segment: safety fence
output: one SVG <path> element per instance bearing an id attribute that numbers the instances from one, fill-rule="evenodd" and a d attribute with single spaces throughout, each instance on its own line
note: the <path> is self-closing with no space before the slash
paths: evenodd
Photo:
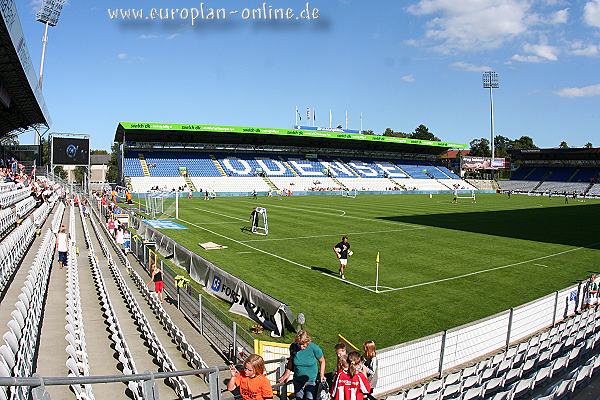
<path id="1" fill-rule="evenodd" d="M 241 361 L 253 352 L 253 345 L 254 339 L 251 333 L 242 328 L 234 321 L 210 302 L 206 297 L 190 285 L 180 288 L 175 279 L 176 274 L 171 268 L 164 268 L 164 262 L 161 258 L 159 262 L 162 270 L 165 286 L 164 290 L 170 298 L 175 299 L 178 307 L 190 322 L 203 336 L 207 338 L 218 351 L 229 360 Z M 148 245 L 138 236 L 133 236 L 131 243 L 131 252 L 148 273 L 149 271 L 150 250 L 154 248 Z"/>
<path id="2" fill-rule="evenodd" d="M 42 377 L 36 374 L 30 377 L 0 377 L 0 387 L 12 387 L 31 388 L 31 400 L 52 400 L 47 390 L 48 386 L 65 386 L 82 385 L 87 386 L 96 384 L 138 382 L 142 384 L 142 399 L 147 400 L 158 400 L 158 392 L 155 386 L 155 382 L 172 378 L 188 376 L 208 376 L 209 391 L 203 398 L 210 400 L 221 400 L 223 391 L 219 379 L 220 372 L 229 371 L 229 366 L 216 366 L 208 368 L 168 372 L 153 372 L 146 371 L 144 373 L 132 374 L 88 376 L 48 377 Z M 264 362 L 271 368 L 273 364 L 277 370 L 277 375 L 279 378 L 285 369 L 286 359 L 278 359 Z M 287 400 L 288 383 L 274 385 L 273 389 L 281 400 Z M 190 398 L 184 400 L 191 400 Z"/>
<path id="3" fill-rule="evenodd" d="M 583 287 L 581 283 L 531 302 L 475 322 L 409 342 L 383 349 L 378 352 L 378 384 L 374 394 L 389 393 L 423 380 L 439 376 L 449 371 L 467 364 L 485 356 L 504 350 L 541 330 L 548 328 L 579 311 L 583 305 L 581 301 Z"/>

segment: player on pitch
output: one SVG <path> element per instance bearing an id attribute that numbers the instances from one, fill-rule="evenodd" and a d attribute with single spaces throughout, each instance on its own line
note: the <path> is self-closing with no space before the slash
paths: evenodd
<path id="1" fill-rule="evenodd" d="M 339 274 L 340 278 L 346 280 L 344 272 L 347 265 L 348 257 L 352 255 L 352 251 L 350 249 L 350 245 L 347 236 L 343 236 L 341 241 L 333 247 L 333 249 L 339 261 L 340 265 L 339 270 Z"/>

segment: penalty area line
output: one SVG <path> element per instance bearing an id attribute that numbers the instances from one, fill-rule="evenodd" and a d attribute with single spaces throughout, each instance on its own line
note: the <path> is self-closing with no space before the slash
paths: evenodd
<path id="1" fill-rule="evenodd" d="M 384 293 L 403 290 L 418 287 L 449 281 L 471 276 L 503 269 L 511 267 L 525 264 L 569 253 L 600 244 L 600 242 L 595 242 L 597 243 L 592 243 L 586 246 L 579 247 L 548 255 L 539 257 L 532 259 L 519 262 L 502 266 L 495 267 L 473 272 L 452 277 L 435 280 L 406 286 L 402 287 L 379 291 L 379 293 Z M 540 264 L 533 264 L 536 265 L 542 265 Z"/>
<path id="2" fill-rule="evenodd" d="M 217 236 L 241 245 L 264 254 L 268 255 L 286 262 L 308 270 L 315 270 L 310 267 L 288 259 L 278 255 L 255 247 L 224 235 L 216 232 L 209 229 L 196 224 L 185 220 L 180 218 L 180 221 L 193 226 Z M 324 275 L 329 277 L 354 286 L 370 292 L 375 292 L 375 291 L 367 287 L 348 281 L 342 279 L 326 273 L 320 272 Z"/>
<path id="3" fill-rule="evenodd" d="M 314 235 L 310 236 L 290 237 L 280 238 L 260 239 L 256 239 L 241 241 L 245 243 L 252 242 L 277 241 L 293 240 L 302 239 L 308 239 L 326 237 L 336 237 L 346 235 L 363 235 L 368 234 L 387 233 L 409 231 L 426 229 L 426 227 L 413 227 L 415 228 L 397 229 L 390 230 L 372 231 L 357 232 L 339 233 L 334 234 Z"/>

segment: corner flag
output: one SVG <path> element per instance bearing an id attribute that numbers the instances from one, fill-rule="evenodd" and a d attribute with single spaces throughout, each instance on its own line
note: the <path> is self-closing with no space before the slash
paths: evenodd
<path id="1" fill-rule="evenodd" d="M 376 258 L 376 263 L 379 263 L 380 262 L 380 258 L 379 253 L 378 251 Z"/>

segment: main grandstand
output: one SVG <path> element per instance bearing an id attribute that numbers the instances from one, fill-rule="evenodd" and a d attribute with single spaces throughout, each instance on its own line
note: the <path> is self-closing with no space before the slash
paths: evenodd
<path id="1" fill-rule="evenodd" d="M 168 191 L 182 188 L 190 192 L 207 191 L 223 194 L 278 191 L 297 193 L 345 190 L 355 190 L 365 192 L 438 192 L 475 189 L 450 170 L 440 164 L 438 156 L 451 148 L 465 148 L 463 144 L 333 132 L 264 128 L 129 122 L 121 122 L 117 129 L 115 141 L 122 144 L 122 175 L 133 193 L 146 193 L 153 188 Z"/>

